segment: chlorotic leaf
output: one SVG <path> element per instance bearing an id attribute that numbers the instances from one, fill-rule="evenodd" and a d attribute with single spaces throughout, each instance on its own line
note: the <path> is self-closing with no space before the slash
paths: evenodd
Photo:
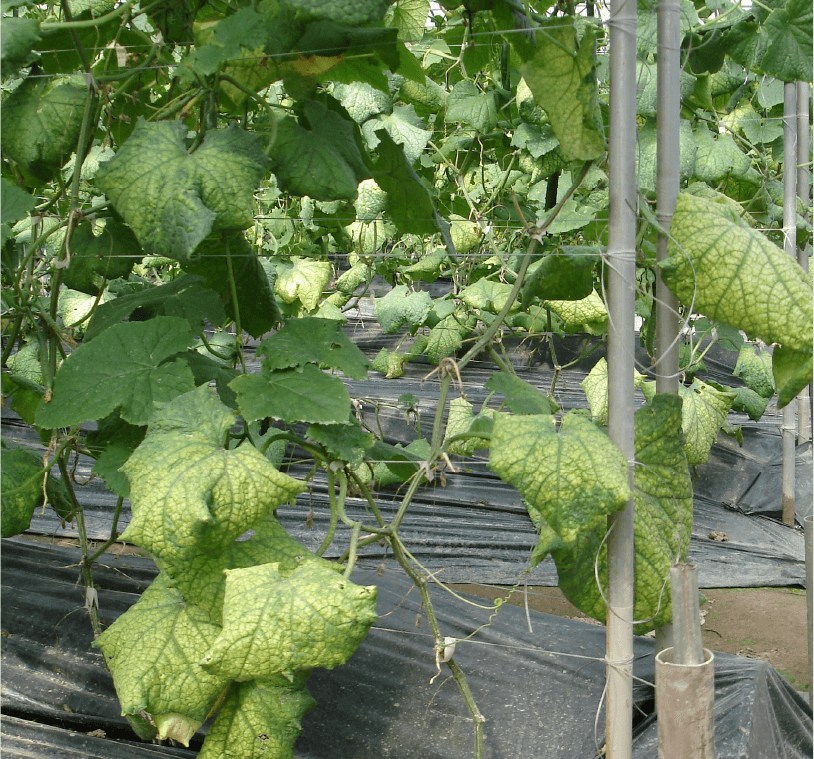
<path id="1" fill-rule="evenodd" d="M 561 17 L 540 24 L 536 32 L 537 48 L 534 57 L 520 66 L 520 70 L 536 101 L 546 112 L 563 151 L 569 160 L 589 160 L 597 158 L 605 152 L 605 145 L 595 72 L 595 51 L 596 39 L 594 30 L 587 27 L 578 48 L 572 19 Z"/>
<path id="2" fill-rule="evenodd" d="M 183 121 L 147 122 L 140 118 L 132 134 L 114 158 L 102 166 L 96 174 L 96 182 L 134 231 L 145 251 L 181 261 L 188 260 L 197 247 L 212 231 L 245 228 L 253 223 L 253 191 L 260 181 L 269 162 L 257 139 L 233 124 L 227 130 L 210 130 L 198 149 L 190 154 L 185 145 L 186 127 Z"/>
<path id="3" fill-rule="evenodd" d="M 469 332 L 468 328 L 461 323 L 456 314 L 450 314 L 444 318 L 431 328 L 424 354 L 431 363 L 437 364 L 444 358 L 454 354 L 456 350 L 462 346 L 463 340 Z"/>
<path id="4" fill-rule="evenodd" d="M 131 483 L 130 498 L 134 517 L 121 537 L 150 551 L 166 566 L 181 564 L 197 552 L 222 549 L 262 517 L 304 490 L 303 484 L 279 472 L 253 447 L 247 444 L 228 451 L 223 445 L 234 418 L 205 385 L 170 402 L 151 420 L 145 439 L 128 460 L 123 469 Z"/>
<path id="5" fill-rule="evenodd" d="M 186 365 L 177 362 L 163 363 L 171 355 L 187 349 L 194 339 L 186 321 L 175 317 L 157 317 L 144 322 L 131 322 L 114 325 L 93 341 L 81 345 L 65 360 L 55 376 L 53 398 L 50 403 L 41 403 L 37 411 L 36 425 L 47 428 L 67 427 L 90 420 L 100 419 L 119 407 L 122 419 L 136 425 L 144 425 L 155 409 L 155 404 L 165 402 L 194 388 L 193 376 Z"/>
<path id="6" fill-rule="evenodd" d="M 528 414 L 539 415 L 552 414 L 559 408 L 553 400 L 529 383 L 517 376 L 504 372 L 493 372 L 485 386 L 488 391 L 500 393 L 505 396 L 507 406 L 516 414 Z"/>
<path id="7" fill-rule="evenodd" d="M 778 394 L 777 408 L 783 408 L 812 381 L 812 353 L 804 351 L 795 351 L 784 346 L 779 346 L 774 349 L 772 366 L 774 378 Z"/>
<path id="8" fill-rule="evenodd" d="M 208 732 L 202 749 L 198 755 L 199 759 L 285 759 L 292 756 L 293 745 L 302 729 L 301 718 L 317 704 L 304 686 L 308 673 L 298 674 L 292 682 L 281 676 L 254 680 L 233 685 L 220 708 Z"/>
<path id="9" fill-rule="evenodd" d="M 600 358 L 581 384 L 588 400 L 592 418 L 595 423 L 606 425 L 608 421 L 608 368 L 606 358 Z M 634 369 L 634 386 L 639 388 L 646 377 Z"/>
<path id="10" fill-rule="evenodd" d="M 466 305 L 473 309 L 484 310 L 497 314 L 505 305 L 512 291 L 512 285 L 505 282 L 498 282 L 483 278 L 461 290 L 458 296 Z M 520 303 L 516 300 L 510 308 L 510 312 L 520 310 Z"/>
<path id="11" fill-rule="evenodd" d="M 279 331 L 261 341 L 256 354 L 263 357 L 263 365 L 268 372 L 295 367 L 301 367 L 310 363 L 340 370 L 347 376 L 357 379 L 365 379 L 370 363 L 367 358 L 356 345 L 349 340 L 342 330 L 340 324 L 333 320 L 303 317 L 289 320 Z"/>
<path id="12" fill-rule="evenodd" d="M 607 328 L 608 312 L 602 299 L 594 289 L 588 297 L 576 301 L 564 300 L 550 300 L 544 301 L 544 306 L 558 315 L 564 321 L 566 331 L 571 332 L 589 331 L 595 334 L 604 332 Z"/>
<path id="13" fill-rule="evenodd" d="M 426 129 L 423 121 L 416 113 L 413 105 L 406 106 L 396 106 L 391 114 L 380 114 L 366 122 L 362 127 L 362 131 L 365 137 L 369 148 L 373 150 L 380 144 L 380 137 L 378 133 L 383 129 L 388 133 L 395 143 L 402 147 L 407 162 L 412 165 L 419 159 L 432 136 L 432 132 Z"/>
<path id="14" fill-rule="evenodd" d="M 399 31 L 399 39 L 412 43 L 416 40 L 421 38 L 424 33 L 426 24 L 430 9 L 430 0 L 400 0 L 399 2 L 391 6 L 385 18 L 385 26 L 395 26 Z"/>
<path id="15" fill-rule="evenodd" d="M 187 745 L 228 683 L 227 678 L 202 668 L 198 662 L 220 631 L 201 610 L 185 602 L 180 592 L 168 586 L 161 573 L 134 605 L 122 615 L 93 642 L 94 647 L 101 649 L 113 678 L 123 715 L 149 714 L 159 729 L 161 739 L 170 737 Z"/>
<path id="16" fill-rule="evenodd" d="M 427 292 L 409 292 L 405 285 L 397 285 L 383 297 L 375 299 L 375 315 L 385 334 L 395 334 L 406 322 L 410 328 L 411 332 L 422 326 L 432 308 L 432 300 Z"/>
<path id="17" fill-rule="evenodd" d="M 764 398 L 771 398 L 775 392 L 774 380 L 772 374 L 772 355 L 765 350 L 758 354 L 753 344 L 745 343 L 740 349 L 737 362 L 733 372 L 734 376 L 741 377 L 746 385 Z"/>
<path id="18" fill-rule="evenodd" d="M 760 233 L 752 229 L 725 206 L 685 193 L 679 193 L 671 227 L 670 257 L 662 264 L 662 275 L 665 282 L 681 301 L 714 320 L 723 322 L 769 344 L 777 342 L 792 350 L 810 352 L 812 344 L 812 288 L 797 263 Z"/>
<path id="19" fill-rule="evenodd" d="M 44 473 L 42 459 L 32 450 L 18 447 L 10 448 L 3 447 L 0 456 L 2 463 L 1 471 L 2 483 L 2 504 L 0 510 L 0 517 L 2 521 L 2 537 L 7 538 L 21 533 L 28 529 L 35 508 L 43 504 L 43 481 Z"/>
<path id="20" fill-rule="evenodd" d="M 345 662 L 365 637 L 371 624 L 377 620 L 375 586 L 358 586 L 318 562 L 306 562 L 286 578 L 282 578 L 277 564 L 272 563 L 241 569 L 226 570 L 226 586 L 223 616 L 223 630 L 202 660 L 202 665 L 208 670 L 240 682 L 279 675 L 291 678 L 295 671 L 319 667 L 332 668 Z"/>
<path id="21" fill-rule="evenodd" d="M 498 415 L 495 420 L 490 449 L 490 467 L 501 479 L 517 488 L 531 507 L 537 510 L 568 547 L 573 545 L 581 532 L 604 525 L 608 514 L 624 508 L 630 496 L 627 461 L 603 431 L 582 415 L 571 413 L 567 414 L 558 433 L 551 415 L 537 416 L 516 416 Z"/>
<path id="22" fill-rule="evenodd" d="M 268 417 L 281 420 L 287 423 L 304 422 L 324 424 L 346 424 L 351 410 L 349 394 L 340 378 L 325 374 L 313 364 L 307 364 L 299 370 L 288 369 L 260 374 L 241 375 L 231 382 L 230 386 L 238 395 L 238 405 L 245 419 L 251 421 Z"/>
<path id="23" fill-rule="evenodd" d="M 306 311 L 311 312 L 316 308 L 323 291 L 327 288 L 331 275 L 330 262 L 306 258 L 292 257 L 290 262 L 280 261 L 273 262 L 278 273 L 275 284 L 275 293 L 286 303 L 290 304 L 299 299 Z"/>
<path id="24" fill-rule="evenodd" d="M 196 605 L 206 612 L 215 624 L 222 626 L 222 614 L 226 580 L 223 570 L 254 566 L 260 564 L 277 563 L 281 577 L 289 577 L 303 562 L 312 561 L 322 563 L 335 571 L 341 571 L 341 567 L 316 556 L 300 543 L 289 536 L 273 515 L 269 515 L 261 519 L 235 541 L 220 550 L 199 551 L 190 556 L 184 563 L 165 567 L 164 572 L 170 585 L 178 589 L 185 598 L 195 599 Z"/>
<path id="25" fill-rule="evenodd" d="M 495 411 L 491 409 L 487 409 L 476 417 L 473 413 L 473 406 L 464 398 L 455 398 L 450 401 L 449 412 L 444 437 L 445 450 L 450 454 L 465 456 L 472 456 L 474 451 L 489 446 L 489 439 L 472 432 L 472 426 L 476 419 L 493 419 Z M 456 441 L 448 444 L 448 440 L 457 435 L 470 433 L 471 431 L 473 436 L 465 440 Z"/>
<path id="26" fill-rule="evenodd" d="M 658 395 L 635 415 L 634 533 L 636 582 L 634 602 L 635 634 L 643 634 L 670 621 L 672 614 L 670 601 L 669 568 L 674 562 L 685 560 L 689 547 L 692 525 L 692 485 L 681 440 L 680 399 L 674 395 Z M 573 547 L 552 551 L 559 574 L 559 586 L 567 598 L 585 613 L 605 622 L 606 608 L 595 579 L 596 565 L 605 594 L 607 590 L 607 563 L 604 539 L 607 528 L 603 525 L 593 531 L 581 533 Z"/>
<path id="27" fill-rule="evenodd" d="M 63 78 L 39 77 L 29 77 L 7 97 L 3 100 L 2 107 L 3 130 L 0 139 L 4 157 L 15 160 L 40 179 L 49 179 L 69 158 L 79 136 L 85 101 L 90 95 L 85 88 L 66 83 Z"/>

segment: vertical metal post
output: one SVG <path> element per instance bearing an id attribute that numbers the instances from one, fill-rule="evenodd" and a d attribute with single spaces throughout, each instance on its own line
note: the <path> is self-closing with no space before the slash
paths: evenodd
<path id="1" fill-rule="evenodd" d="M 797 157 L 797 83 L 791 82 L 784 85 L 784 201 L 783 205 L 784 245 L 785 252 L 797 261 L 796 236 Z M 783 408 L 782 437 L 783 462 L 782 471 L 782 518 L 784 523 L 790 525 L 794 524 L 795 512 L 795 469 L 796 447 L 796 398 Z"/>
<path id="2" fill-rule="evenodd" d="M 809 681 L 809 699 L 810 705 L 814 706 L 814 575 L 814 516 L 810 515 L 804 518 L 805 538 L 806 581 L 806 589 L 808 633 Z"/>
<path id="3" fill-rule="evenodd" d="M 607 264 L 608 271 L 609 327 L 608 358 L 609 397 L 608 425 L 610 438 L 630 463 L 629 476 L 632 493 L 634 449 L 634 421 L 633 412 L 636 204 L 635 152 L 636 148 L 636 30 L 637 12 L 635 0 L 611 0 L 609 25 L 610 51 L 609 236 Z M 608 519 L 610 532 L 607 545 L 608 574 L 607 661 L 608 694 L 606 746 L 608 759 L 629 759 L 632 751 L 632 687 L 634 579 L 634 507 L 632 497 L 624 510 Z"/>
<path id="4" fill-rule="evenodd" d="M 657 11 L 658 66 L 657 71 L 657 198 L 656 217 L 662 227 L 669 230 L 680 185 L 679 167 L 680 87 L 680 0 L 659 0 Z M 662 281 L 660 269 L 656 271 L 656 351 L 657 355 L 656 374 L 656 388 L 658 393 L 678 393 L 679 348 L 677 338 L 679 330 L 678 300 Z M 672 623 L 656 629 L 656 651 L 673 646 Z M 657 261 L 663 261 L 668 257 L 668 237 L 659 234 L 657 241 Z"/>
<path id="5" fill-rule="evenodd" d="M 810 86 L 808 82 L 799 81 L 797 85 L 797 193 L 808 209 L 810 202 L 809 134 L 810 126 L 809 108 L 810 104 Z M 811 440 L 812 431 L 811 426 L 811 409 L 810 386 L 806 386 L 798 396 L 798 444 Z M 806 273 L 809 268 L 809 247 L 808 243 L 802 248 L 798 248 L 797 253 L 798 262 Z M 810 214 L 806 212 L 806 219 L 810 220 Z"/>

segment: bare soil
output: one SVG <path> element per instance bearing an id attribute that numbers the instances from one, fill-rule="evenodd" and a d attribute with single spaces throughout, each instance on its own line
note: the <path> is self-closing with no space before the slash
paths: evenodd
<path id="1" fill-rule="evenodd" d="M 807 634 L 807 616 L 805 591 L 797 588 L 725 588 L 701 590 L 706 599 L 701 608 L 703 646 L 709 649 L 767 661 L 799 691 L 810 691 Z M 587 617 L 569 602 L 556 587 L 528 587 L 528 607 L 532 609 L 593 624 L 600 624 Z M 493 600 L 499 597 L 505 598 L 509 590 L 494 586 L 466 584 L 452 586 L 457 590 Z M 523 591 L 512 594 L 509 603 L 522 606 L 525 602 Z"/>

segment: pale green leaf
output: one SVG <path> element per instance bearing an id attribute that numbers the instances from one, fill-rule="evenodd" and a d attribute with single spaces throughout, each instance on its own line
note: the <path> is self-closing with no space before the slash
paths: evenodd
<path id="1" fill-rule="evenodd" d="M 564 321 L 566 331 L 571 332 L 590 331 L 597 333 L 604 331 L 607 327 L 608 314 L 604 302 L 595 290 L 587 297 L 578 301 L 558 300 L 544 301 L 544 306 L 558 315 Z"/>
<path id="2" fill-rule="evenodd" d="M 775 392 L 774 380 L 772 374 L 772 356 L 769 352 L 764 350 L 758 355 L 754 346 L 747 343 L 740 349 L 738 359 L 733 374 L 742 378 L 745 384 L 764 398 L 771 398 Z"/>
<path id="3" fill-rule="evenodd" d="M 637 143 L 638 147 L 636 154 L 637 164 L 637 178 L 642 189 L 654 193 L 656 189 L 657 155 L 657 134 L 655 121 L 650 119 L 638 133 Z M 679 173 L 683 180 L 687 180 L 694 175 L 697 149 L 690 122 L 682 118 L 679 128 Z"/>
<path id="4" fill-rule="evenodd" d="M 413 333 L 424 323 L 432 308 L 432 300 L 427 292 L 410 292 L 405 285 L 397 285 L 383 297 L 375 300 L 375 315 L 385 334 L 395 334 L 406 322 Z"/>
<path id="5" fill-rule="evenodd" d="M 473 413 L 473 406 L 464 397 L 451 399 L 443 443 L 448 454 L 467 456 L 472 456 L 475 450 L 489 447 L 489 441 L 488 437 L 481 436 L 472 431 L 474 420 L 492 420 L 495 415 L 494 409 L 487 409 L 476 417 Z M 448 443 L 451 438 L 460 434 L 467 434 L 471 432 L 473 436 L 467 439 Z"/>
<path id="6" fill-rule="evenodd" d="M 384 25 L 398 28 L 398 39 L 413 43 L 421 39 L 425 31 L 431 5 L 429 0 L 398 0 L 389 9 L 385 18 Z"/>
<path id="7" fill-rule="evenodd" d="M 380 142 L 377 132 L 383 128 L 390 136 L 396 144 L 401 145 L 408 163 L 414 164 L 422 154 L 429 140 L 432 136 L 432 132 L 426 129 L 423 121 L 416 113 L 413 105 L 396 106 L 390 114 L 379 114 L 365 122 L 361 129 L 371 150 L 376 149 Z"/>
<path id="8" fill-rule="evenodd" d="M 224 448 L 225 437 L 236 419 L 205 385 L 163 407 L 150 423 L 146 438 L 122 468 L 130 480 L 133 517 L 122 538 L 148 550 L 167 566 L 182 564 L 197 552 L 221 550 L 268 513 L 304 490 L 303 484 L 279 472 L 253 447 L 247 444 L 231 450 Z"/>
<path id="9" fill-rule="evenodd" d="M 498 415 L 495 420 L 490 449 L 490 467 L 501 479 L 517 488 L 531 507 L 536 509 L 567 546 L 574 545 L 580 533 L 605 524 L 607 515 L 624 508 L 630 496 L 627 461 L 605 433 L 585 417 L 572 412 L 567 414 L 558 433 L 552 415 L 520 416 Z"/>
<path id="10" fill-rule="evenodd" d="M 533 59 L 522 64 L 520 70 L 537 103 L 545 110 L 563 151 L 569 160 L 592 160 L 605 153 L 605 144 L 595 71 L 595 33 L 593 29 L 587 29 L 577 49 L 576 31 L 568 17 L 561 17 L 554 20 L 542 22 L 536 33 L 537 49 Z"/>
<path id="11" fill-rule="evenodd" d="M 122 615 L 93 642 L 94 647 L 101 649 L 114 680 L 123 715 L 149 714 L 160 730 L 162 724 L 159 718 L 171 715 L 182 715 L 187 723 L 185 732 L 163 733 L 160 738 L 171 737 L 188 745 L 189 738 L 203 722 L 219 695 L 229 683 L 228 678 L 203 669 L 198 662 L 217 637 L 220 630 L 201 610 L 185 602 L 180 593 L 167 585 L 164 575 L 160 574 L 136 603 Z"/>
<path id="12" fill-rule="evenodd" d="M 700 124 L 695 127 L 693 133 L 697 148 L 694 172 L 695 177 L 704 182 L 715 183 L 731 172 L 737 174 L 742 174 L 749 170 L 752 161 L 737 146 L 730 133 L 715 136 L 704 124 Z"/>
<path id="13" fill-rule="evenodd" d="M 178 362 L 162 363 L 169 357 L 188 348 L 194 339 L 186 321 L 173 317 L 157 317 L 145 322 L 131 322 L 114 325 L 93 341 L 82 344 L 65 360 L 55 376 L 53 399 L 50 403 L 42 403 L 37 411 L 36 425 L 47 428 L 67 427 L 90 420 L 100 419 L 119 407 L 122 419 L 136 425 L 144 425 L 155 409 L 155 404 L 166 402 L 194 387 L 193 375 L 186 365 Z"/>
<path id="14" fill-rule="evenodd" d="M 466 287 L 457 295 L 469 308 L 489 311 L 497 314 L 505 305 L 512 290 L 512 285 L 504 282 L 493 281 L 482 278 L 473 284 Z M 510 312 L 517 311 L 521 308 L 519 301 L 515 301 L 510 308 Z"/>
<path id="15" fill-rule="evenodd" d="M 453 355 L 456 350 L 462 346 L 463 339 L 467 336 L 470 330 L 460 322 L 456 314 L 451 314 L 440 321 L 429 332 L 428 341 L 424 354 L 431 363 L 438 364 L 443 358 Z"/>
<path id="16" fill-rule="evenodd" d="M 145 250 L 180 261 L 188 260 L 198 245 L 211 231 L 246 228 L 253 223 L 254 207 L 253 192 L 263 176 L 268 159 L 259 144 L 259 140 L 233 124 L 227 130 L 210 130 L 195 153 L 189 153 L 185 143 L 187 129 L 183 121 L 147 122 L 140 118 L 133 132 L 116 156 L 96 173 L 96 182 L 133 229 Z"/>
<path id="17" fill-rule="evenodd" d="M 351 84 L 335 84 L 333 88 L 333 94 L 341 103 L 353 120 L 361 124 L 377 114 L 393 112 L 393 104 L 390 95 L 364 82 L 355 82 Z"/>
<path id="18" fill-rule="evenodd" d="M 230 383 L 230 387 L 237 393 L 239 407 L 245 419 L 251 421 L 268 417 L 281 420 L 287 423 L 303 422 L 327 424 L 346 424 L 350 413 L 350 398 L 347 390 L 340 379 L 322 372 L 313 364 L 306 364 L 301 370 L 289 369 L 263 374 L 249 374 L 240 376 Z"/>
<path id="19" fill-rule="evenodd" d="M 230 690 L 208 732 L 202 749 L 198 755 L 198 759 L 290 759 L 294 743 L 302 729 L 301 718 L 316 705 L 305 686 L 306 673 L 297 675 L 293 682 L 281 676 L 235 684 Z"/>
<path id="20" fill-rule="evenodd" d="M 377 620 L 375 586 L 358 586 L 318 562 L 305 562 L 286 578 L 281 577 L 276 563 L 226 571 L 226 586 L 223 615 L 223 630 L 202 660 L 203 667 L 239 682 L 271 677 L 278 674 L 290 677 L 298 670 L 320 667 L 331 668 L 344 663 L 363 640 L 371 624 Z"/>
<path id="21" fill-rule="evenodd" d="M 768 343 L 780 343 L 789 349 L 810 352 L 814 336 L 812 332 L 812 286 L 796 262 L 759 232 L 752 229 L 727 207 L 684 193 L 679 193 L 671 227 L 670 257 L 662 266 L 662 278 L 682 303 L 693 306 L 695 311 L 759 338 Z"/>
<path id="22" fill-rule="evenodd" d="M 447 123 L 462 124 L 483 133 L 491 131 L 497 123 L 497 105 L 494 92 L 482 92 L 475 83 L 467 79 L 463 79 L 455 84 L 446 99 L 446 110 L 444 118 Z"/>

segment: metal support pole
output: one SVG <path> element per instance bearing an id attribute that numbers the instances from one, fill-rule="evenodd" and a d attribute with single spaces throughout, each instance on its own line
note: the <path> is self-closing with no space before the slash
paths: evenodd
<path id="1" fill-rule="evenodd" d="M 609 241 L 607 254 L 609 315 L 608 368 L 609 394 L 608 425 L 609 437 L 629 462 L 629 482 L 633 491 L 634 431 L 633 385 L 635 337 L 634 333 L 636 209 L 636 33 L 637 11 L 635 0 L 611 0 L 609 25 L 610 33 L 610 57 L 609 232 Z M 607 646 L 606 650 L 608 687 L 606 747 L 608 759 L 629 759 L 632 751 L 632 691 L 634 576 L 634 505 L 631 497 L 625 509 L 607 519 L 610 532 L 607 543 L 608 587 Z"/>
<path id="2" fill-rule="evenodd" d="M 797 84 L 793 82 L 784 84 L 784 202 L 783 206 L 784 242 L 784 251 L 797 261 L 796 235 L 797 155 Z M 785 524 L 793 526 L 795 515 L 795 469 L 796 447 L 796 398 L 783 408 L 782 437 L 783 463 L 782 470 L 782 519 Z"/>
<path id="3" fill-rule="evenodd" d="M 810 515 L 804 518 L 805 537 L 806 586 L 808 633 L 809 684 L 809 699 L 810 705 L 814 706 L 814 583 L 814 516 Z"/>
<path id="4" fill-rule="evenodd" d="M 799 81 L 797 85 L 797 194 L 803 201 L 807 209 L 810 204 L 810 193 L 809 142 L 808 138 L 810 127 L 809 109 L 810 105 L 810 86 L 808 82 Z M 810 386 L 806 386 L 798 396 L 798 443 L 802 443 L 812 439 Z M 806 273 L 809 269 L 809 243 L 802 248 L 798 248 L 797 253 L 798 262 Z M 805 218 L 810 221 L 810 215 L 806 210 Z"/>
<path id="5" fill-rule="evenodd" d="M 659 0 L 657 11 L 658 66 L 657 71 L 657 198 L 656 217 L 661 226 L 669 230 L 680 186 L 679 165 L 680 142 L 679 138 L 680 116 L 680 0 Z M 678 300 L 662 282 L 661 270 L 656 268 L 656 392 L 678 394 L 679 347 L 677 338 L 679 331 Z M 656 630 L 656 652 L 673 646 L 672 624 L 668 623 Z M 657 259 L 660 263 L 668 257 L 668 237 L 659 234 L 657 241 Z"/>

